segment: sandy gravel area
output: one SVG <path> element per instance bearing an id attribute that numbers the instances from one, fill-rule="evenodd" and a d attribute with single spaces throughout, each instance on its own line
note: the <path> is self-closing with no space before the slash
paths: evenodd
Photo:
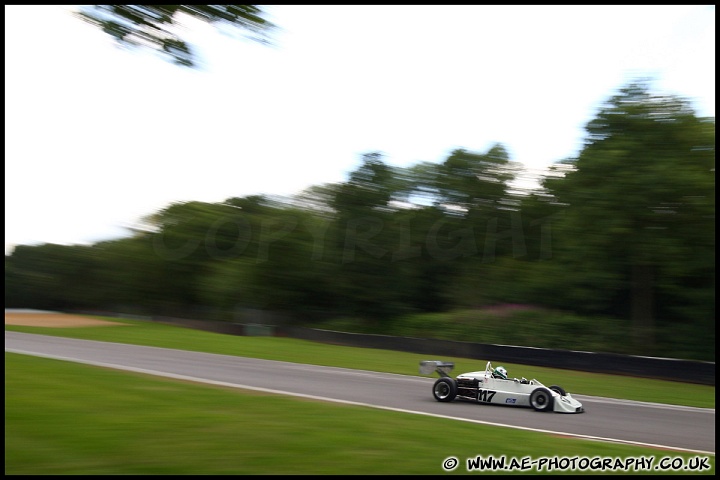
<path id="1" fill-rule="evenodd" d="M 119 325 L 119 323 L 75 315 L 53 312 L 22 310 L 5 310 L 5 324 L 13 325 L 62 328 L 71 327 L 102 326 Z"/>

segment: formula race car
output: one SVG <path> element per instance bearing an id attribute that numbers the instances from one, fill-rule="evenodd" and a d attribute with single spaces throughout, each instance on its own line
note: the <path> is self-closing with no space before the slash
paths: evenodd
<path id="1" fill-rule="evenodd" d="M 583 413 L 584 409 L 581 403 L 575 399 L 560 386 L 554 385 L 547 387 L 537 380 L 507 378 L 507 371 L 502 367 L 493 368 L 489 360 L 484 371 L 476 371 L 461 374 L 454 378 L 449 375 L 455 363 L 432 360 L 420 362 L 420 374 L 427 375 L 437 372 L 441 377 L 433 384 L 433 394 L 436 400 L 442 402 L 450 402 L 456 399 L 472 401 L 484 404 L 494 404 L 527 407 L 531 407 L 537 411 L 547 412 L 552 411 L 560 413 Z"/>

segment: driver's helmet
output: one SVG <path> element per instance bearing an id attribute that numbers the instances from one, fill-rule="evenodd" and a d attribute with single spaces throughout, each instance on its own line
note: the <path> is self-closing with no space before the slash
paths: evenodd
<path id="1" fill-rule="evenodd" d="M 495 368 L 493 372 L 493 377 L 495 378 L 508 379 L 508 375 L 507 370 L 502 366 L 498 366 L 500 367 Z"/>

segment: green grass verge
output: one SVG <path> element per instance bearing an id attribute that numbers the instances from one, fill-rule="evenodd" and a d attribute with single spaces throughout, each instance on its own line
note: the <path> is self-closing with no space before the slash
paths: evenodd
<path id="1" fill-rule="evenodd" d="M 441 464 L 450 456 L 458 457 L 460 465 L 453 473 L 468 473 L 465 460 L 488 456 L 535 460 L 550 457 L 606 460 L 653 457 L 656 465 L 661 461 L 703 460 L 712 467 L 703 473 L 715 475 L 715 456 L 697 455 L 633 446 L 558 437 L 541 433 L 422 416 L 203 385 L 37 357 L 5 353 L 5 475 L 70 475 L 201 474 L 205 475 L 326 474 L 445 474 Z M 538 473 L 615 474 L 700 473 L 696 472 L 604 470 L 576 472 L 556 471 Z M 521 470 L 514 473 L 537 473 L 532 470 Z M 244 350 L 243 342 L 233 348 Z"/>
<path id="2" fill-rule="evenodd" d="M 224 335 L 151 322 L 105 318 L 117 322 L 119 326 L 67 328 L 48 328 L 5 325 L 7 330 L 84 339 L 152 346 L 320 365 L 411 375 L 418 375 L 418 365 L 421 360 L 436 359 L 429 355 L 421 355 L 394 351 L 340 346 L 287 338 L 269 337 L 253 337 Z M 499 359 L 487 359 L 498 365 L 504 365 L 513 377 L 536 378 L 546 384 L 557 384 L 563 386 L 569 393 L 709 408 L 715 408 L 715 387 L 710 386 L 614 375 L 598 374 L 506 363 Z M 456 373 L 484 369 L 485 361 L 463 358 L 443 357 L 438 359 L 456 362 Z"/>

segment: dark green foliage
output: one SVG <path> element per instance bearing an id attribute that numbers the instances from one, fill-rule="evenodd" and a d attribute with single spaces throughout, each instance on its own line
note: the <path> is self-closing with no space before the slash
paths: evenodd
<path id="1" fill-rule="evenodd" d="M 652 97 L 642 85 L 632 84 L 609 101 L 596 118 L 588 124 L 588 143 L 578 158 L 568 163 L 574 167 L 565 177 L 546 180 L 545 185 L 564 208 L 558 227 L 558 260 L 571 274 L 571 284 L 578 302 L 586 305 L 580 311 L 608 312 L 631 318 L 636 347 L 654 350 L 658 315 L 672 322 L 686 322 L 670 295 L 697 295 L 691 284 L 708 294 L 714 287 L 714 120 L 697 119 L 685 101 L 672 97 Z M 706 322 L 714 312 L 714 297 L 705 297 L 704 301 L 694 302 L 691 315 L 698 322 Z M 598 304 L 595 292 L 602 292 L 607 297 Z"/>
<path id="2" fill-rule="evenodd" d="M 682 99 L 651 96 L 642 85 L 630 85 L 607 103 L 587 126 L 588 142 L 577 158 L 560 162 L 544 180 L 544 189 L 519 196 L 507 188 L 514 170 L 503 147 L 497 144 L 484 154 L 455 149 L 442 164 L 420 164 L 406 169 L 388 166 L 379 152 L 369 153 L 344 183 L 314 187 L 292 199 L 281 200 L 260 196 L 228 199 L 221 203 L 190 202 L 174 204 L 149 216 L 132 237 L 89 246 L 19 246 L 5 261 L 6 307 L 90 310 L 246 321 L 245 312 L 276 313 L 289 322 L 380 333 L 556 348 L 566 348 L 714 360 L 714 119 L 698 119 Z M 496 309 L 505 304 L 522 308 Z"/>
<path id="3" fill-rule="evenodd" d="M 151 48 L 170 58 L 176 64 L 189 67 L 195 67 L 197 63 L 196 55 L 190 45 L 175 33 L 181 24 L 183 15 L 216 25 L 230 25 L 244 31 L 251 39 L 264 43 L 268 42 L 266 34 L 275 26 L 261 17 L 263 13 L 258 6 L 251 5 L 95 5 L 83 7 L 77 16 L 96 26 L 122 44 L 135 47 L 142 46 Z"/>

